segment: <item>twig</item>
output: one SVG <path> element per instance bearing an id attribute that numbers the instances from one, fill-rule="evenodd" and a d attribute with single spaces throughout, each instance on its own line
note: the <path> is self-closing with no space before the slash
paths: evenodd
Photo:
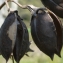
<path id="1" fill-rule="evenodd" d="M 15 3 L 16 4 L 20 7 L 24 9 L 26 9 L 27 6 L 26 5 L 22 5 L 17 2 L 16 2 L 13 0 L 7 0 L 7 2 L 11 2 L 10 1 Z M 0 4 L 0 9 L 7 3 L 4 2 L 1 6 Z"/>
<path id="2" fill-rule="evenodd" d="M 13 0 L 7 0 L 7 2 L 13 2 L 23 9 L 28 9 L 30 12 L 34 9 L 32 8 L 28 5 L 22 5 L 17 2 Z M 4 2 L 0 7 L 0 9 L 6 4 L 8 9 L 9 7 L 7 3 Z"/>
<path id="3" fill-rule="evenodd" d="M 33 9 L 34 12 L 34 9 L 30 6 L 34 6 L 36 8 L 34 5 L 29 6 L 31 5 L 22 5 L 17 2 L 13 0 L 11 1 L 13 2 L 23 9 L 28 9 L 31 13 Z"/>
<path id="4" fill-rule="evenodd" d="M 8 9 L 8 13 L 10 10 L 10 8 L 8 3 L 7 0 L 5 2 L 5 3 Z"/>
<path id="5" fill-rule="evenodd" d="M 2 8 L 6 3 L 4 1 L 2 5 L 0 5 L 0 9 L 2 9 Z M 10 0 L 7 0 L 8 3 Z"/>
<path id="6" fill-rule="evenodd" d="M 0 7 L 0 9 L 5 5 L 5 1 Z"/>
<path id="7" fill-rule="evenodd" d="M 24 9 L 27 9 L 27 5 L 22 5 L 17 2 L 13 0 L 10 0 L 19 6 L 20 7 Z"/>

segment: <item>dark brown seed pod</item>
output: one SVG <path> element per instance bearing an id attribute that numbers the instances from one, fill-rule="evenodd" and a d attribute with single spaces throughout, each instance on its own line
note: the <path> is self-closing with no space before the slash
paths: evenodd
<path id="1" fill-rule="evenodd" d="M 2 26 L 1 27 L 1 31 L 0 42 L 1 52 L 2 56 L 6 59 L 6 63 L 7 62 L 10 56 L 12 51 L 13 51 L 16 38 L 17 22 L 16 17 L 16 16 L 15 12 L 13 12 L 9 13 L 9 14 L 6 18 Z"/>
<path id="2" fill-rule="evenodd" d="M 1 36 L 1 28 L 0 28 L 0 36 Z M 0 48 L 0 55 L 1 55 L 1 48 Z M 0 41 L 1 44 L 1 41 Z M 1 39 L 0 40 L 1 40 Z"/>
<path id="3" fill-rule="evenodd" d="M 20 59 L 30 50 L 29 45 L 30 47 L 29 37 L 27 28 L 22 19 L 18 14 L 17 12 L 17 19 L 19 23 L 17 26 L 17 33 L 15 46 L 13 51 L 13 55 L 17 63 L 19 63 Z"/>
<path id="4" fill-rule="evenodd" d="M 34 41 L 38 48 L 51 58 L 53 60 L 54 53 L 58 53 L 57 44 L 57 37 L 56 28 L 54 23 L 53 20 L 50 15 L 41 8 L 42 9 L 38 9 L 36 12 L 36 13 L 33 14 L 31 20 L 31 31 L 32 37 Z"/>
<path id="5" fill-rule="evenodd" d="M 62 47 L 63 45 L 63 25 L 62 27 Z"/>
<path id="6" fill-rule="evenodd" d="M 44 5 L 46 7 L 56 14 L 58 16 L 62 18 L 63 18 L 63 0 L 41 0 L 41 1 Z"/>
<path id="7" fill-rule="evenodd" d="M 62 24 L 58 17 L 53 13 L 54 12 L 49 11 L 50 16 L 52 17 L 56 28 L 57 36 L 57 45 L 59 52 L 58 54 L 57 52 L 58 56 L 62 57 L 61 56 L 60 52 L 61 54 L 62 45 Z"/>
<path id="8" fill-rule="evenodd" d="M 61 7 L 63 7 L 63 0 L 53 0 L 55 3 Z"/>

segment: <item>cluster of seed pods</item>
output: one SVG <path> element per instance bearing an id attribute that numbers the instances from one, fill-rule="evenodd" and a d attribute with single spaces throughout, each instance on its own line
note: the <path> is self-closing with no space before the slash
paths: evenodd
<path id="1" fill-rule="evenodd" d="M 12 1 L 15 3 L 19 6 L 24 9 L 28 9 L 31 13 L 31 21 L 30 25 L 31 29 L 31 35 L 33 39 L 33 40 L 36 45 L 40 50 L 51 58 L 52 61 L 54 57 L 54 54 L 59 55 L 57 56 L 61 57 L 61 51 L 63 42 L 62 39 L 62 24 L 60 19 L 58 18 L 61 17 L 61 19 L 63 15 L 62 14 L 62 9 L 60 7 L 62 7 L 62 4 L 60 4 L 62 1 L 63 3 L 63 1 L 56 0 L 41 0 L 43 3 L 47 8 L 44 8 L 36 7 L 32 5 L 28 5 L 22 6 L 23 5 L 16 3 L 18 2 Z M 2 56 L 6 59 L 6 63 L 7 62 L 11 55 L 11 53 L 17 63 L 19 63 L 20 59 L 29 51 L 34 51 L 29 48 L 30 45 L 28 32 L 27 28 L 24 22 L 23 23 L 23 19 L 18 15 L 18 11 L 13 11 L 9 13 L 4 22 L 1 28 L 0 33 L 0 49 Z M 6 1 L 6 4 L 9 10 L 11 9 L 9 7 Z M 1 6 L 2 8 L 5 4 L 4 2 L 3 5 Z M 57 1 L 57 3 L 55 2 Z M 57 5 L 58 7 L 56 7 Z M 60 10 L 60 14 L 59 12 Z M 55 8 L 52 8 L 53 7 Z"/>

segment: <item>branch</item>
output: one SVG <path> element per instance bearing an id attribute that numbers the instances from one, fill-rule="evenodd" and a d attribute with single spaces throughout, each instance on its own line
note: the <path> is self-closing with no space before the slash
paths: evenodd
<path id="1" fill-rule="evenodd" d="M 4 1 L 2 5 L 0 5 L 0 9 L 2 9 L 2 8 L 6 3 Z M 10 0 L 7 0 L 7 2 L 10 2 Z"/>
<path id="2" fill-rule="evenodd" d="M 27 5 L 22 5 L 17 2 L 13 0 L 11 1 L 13 2 L 23 9 L 27 9 Z"/>
<path id="3" fill-rule="evenodd" d="M 13 0 L 7 0 L 7 2 L 13 2 L 23 9 L 28 9 L 30 12 L 34 9 L 32 8 L 28 5 L 22 5 L 17 2 Z M 0 10 L 5 4 L 6 6 L 6 2 L 4 2 L 0 7 Z M 36 8 L 35 5 L 34 7 Z M 33 6 L 33 5 L 32 4 L 32 6 Z"/>
<path id="4" fill-rule="evenodd" d="M 26 5 L 22 5 L 17 2 L 16 2 L 13 0 L 7 0 L 7 2 L 11 2 L 10 1 L 15 3 L 16 4 L 20 7 L 24 9 L 28 8 L 27 7 Z M 2 8 L 6 3 L 4 1 L 2 5 L 0 5 L 0 9 L 2 9 Z"/>
<path id="5" fill-rule="evenodd" d="M 5 1 L 0 7 L 0 9 L 5 5 Z"/>

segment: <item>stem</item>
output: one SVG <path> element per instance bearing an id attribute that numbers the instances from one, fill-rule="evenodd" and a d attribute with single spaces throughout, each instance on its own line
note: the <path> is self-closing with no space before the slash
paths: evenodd
<path id="1" fill-rule="evenodd" d="M 33 9 L 34 12 L 33 8 L 32 8 L 28 5 L 22 5 L 17 2 L 13 0 L 11 1 L 13 2 L 23 9 L 28 9 L 31 13 Z"/>
<path id="2" fill-rule="evenodd" d="M 2 8 L 6 3 L 4 1 L 3 3 L 0 7 L 1 10 Z M 8 3 L 10 0 L 7 0 Z"/>
<path id="3" fill-rule="evenodd" d="M 7 2 L 13 2 L 23 9 L 28 9 L 32 14 L 34 10 L 34 9 L 28 5 L 22 5 L 17 2 L 13 0 L 7 0 L 7 1 L 3 3 L 0 7 L 0 9 L 6 4 L 9 12 L 10 10 L 10 8 Z"/>
<path id="4" fill-rule="evenodd" d="M 0 7 L 0 9 L 5 5 L 5 1 Z"/>
<path id="5" fill-rule="evenodd" d="M 24 9 L 27 9 L 27 5 L 22 5 L 17 2 L 13 0 L 11 1 L 13 2 L 19 6 L 20 7 Z"/>
<path id="6" fill-rule="evenodd" d="M 28 8 L 27 7 L 26 5 L 22 5 L 17 2 L 16 2 L 13 0 L 7 0 L 7 2 L 11 2 L 10 1 L 15 3 L 16 4 L 20 7 L 24 9 Z M 4 1 L 3 3 L 0 7 L 0 9 L 6 4 Z"/>
<path id="7" fill-rule="evenodd" d="M 8 3 L 7 0 L 5 2 L 5 3 L 8 9 L 8 13 L 10 10 L 10 8 Z"/>

